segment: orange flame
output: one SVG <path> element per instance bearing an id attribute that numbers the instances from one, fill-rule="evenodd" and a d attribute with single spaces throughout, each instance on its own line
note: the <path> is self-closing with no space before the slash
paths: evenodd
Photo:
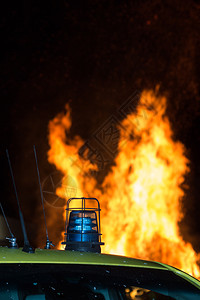
<path id="1" fill-rule="evenodd" d="M 166 107 L 166 98 L 157 96 L 151 91 L 144 91 L 141 96 L 136 111 L 129 115 L 121 123 L 118 147 L 119 151 L 115 159 L 115 163 L 99 188 L 95 178 L 91 176 L 91 170 L 98 170 L 97 166 L 82 158 L 78 154 L 78 150 L 84 142 L 79 136 L 69 139 L 69 134 L 71 125 L 70 108 L 66 105 L 67 113 L 59 115 L 49 123 L 49 139 L 50 149 L 48 153 L 48 160 L 55 165 L 57 169 L 61 171 L 65 177 L 70 176 L 77 182 L 77 192 L 75 196 L 96 197 L 100 200 L 102 211 L 101 219 L 103 238 L 105 245 L 103 252 L 124 255 L 144 259 L 155 260 L 172 265 L 189 273 L 196 277 L 200 277 L 200 269 L 198 263 L 200 257 L 193 249 L 191 244 L 184 241 L 179 231 L 179 223 L 183 215 L 181 209 L 181 202 L 184 192 L 181 186 L 184 181 L 184 177 L 189 171 L 189 161 L 184 155 L 184 146 L 179 142 L 173 141 L 173 133 L 168 119 L 165 115 Z M 66 188 L 62 186 L 55 191 L 61 197 L 66 198 Z"/>

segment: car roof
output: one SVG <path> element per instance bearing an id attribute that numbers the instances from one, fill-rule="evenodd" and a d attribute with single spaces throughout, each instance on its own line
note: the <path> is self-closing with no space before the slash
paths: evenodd
<path id="1" fill-rule="evenodd" d="M 100 265 L 122 267 L 129 267 L 142 268 L 162 270 L 171 271 L 199 288 L 200 288 L 200 282 L 188 274 L 171 266 L 161 263 L 153 261 L 143 260 L 122 256 L 105 254 L 97 253 L 86 252 L 58 250 L 50 250 L 37 248 L 34 253 L 30 254 L 22 251 L 22 248 L 16 249 L 11 249 L 7 247 L 0 247 L 0 264 L 26 263 L 30 263 L 53 264 L 59 264 L 96 265 Z"/>
<path id="2" fill-rule="evenodd" d="M 35 249 L 35 253 L 31 254 L 22 251 L 22 248 L 16 249 L 12 249 L 5 247 L 0 247 L 0 263 L 44 263 L 74 264 L 105 265 L 120 266 L 139 267 L 161 269 L 166 269 L 166 267 L 156 262 L 136 259 L 123 256 L 95 253 L 88 252 L 70 251 L 59 250 Z"/>

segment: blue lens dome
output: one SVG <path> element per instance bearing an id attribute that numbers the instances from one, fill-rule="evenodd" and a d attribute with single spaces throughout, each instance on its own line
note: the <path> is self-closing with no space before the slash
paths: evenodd
<path id="1" fill-rule="evenodd" d="M 98 242 L 99 238 L 98 237 L 98 232 L 97 219 L 96 212 L 92 211 L 72 211 L 69 217 L 69 221 L 67 231 L 67 241 L 72 242 Z"/>

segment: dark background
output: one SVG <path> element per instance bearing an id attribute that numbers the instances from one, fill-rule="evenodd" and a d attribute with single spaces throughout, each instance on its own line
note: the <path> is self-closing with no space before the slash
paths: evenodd
<path id="1" fill-rule="evenodd" d="M 42 181 L 56 169 L 47 163 L 48 139 L 48 122 L 58 113 L 64 111 L 65 103 L 71 101 L 73 123 L 72 134 L 78 134 L 85 140 L 89 139 L 92 132 L 102 123 L 136 90 L 153 89 L 160 84 L 160 92 L 168 97 L 167 113 L 174 132 L 174 139 L 183 142 L 187 149 L 187 156 L 190 160 L 191 173 L 187 176 L 186 183 L 190 187 L 183 202 L 184 218 L 180 225 L 185 239 L 193 243 L 196 250 L 200 252 L 200 230 L 199 221 L 200 217 L 199 184 L 200 172 L 199 145 L 200 141 L 199 132 L 199 107 L 200 91 L 199 78 L 200 56 L 200 2 L 187 0 L 147 1 L 72 1 L 57 0 L 45 1 L 27 1 L 5 2 L 1 12 L 1 66 L 1 147 L 0 151 L 1 167 L 1 199 L 7 215 L 11 217 L 18 217 L 17 207 L 4 149 L 9 149 L 21 205 L 27 222 L 33 223 L 35 229 L 30 238 L 36 246 L 37 236 L 41 236 L 44 232 L 38 184 L 33 152 L 33 144 L 36 145 Z M 58 221 L 62 219 L 62 210 L 57 208 Z M 61 230 L 65 225 L 61 222 Z"/>

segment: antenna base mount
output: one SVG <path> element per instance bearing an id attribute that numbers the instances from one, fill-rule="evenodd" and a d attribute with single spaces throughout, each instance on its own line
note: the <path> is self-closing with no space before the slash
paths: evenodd
<path id="1" fill-rule="evenodd" d="M 31 244 L 24 244 L 24 246 L 22 250 L 23 251 L 27 253 L 35 253 L 35 251 L 32 246 L 29 245 Z"/>
<path id="2" fill-rule="evenodd" d="M 51 249 L 51 246 L 55 247 L 55 245 L 51 242 L 53 241 L 49 241 L 49 240 L 47 237 L 46 246 L 45 245 L 44 249 Z"/>
<path id="3" fill-rule="evenodd" d="M 13 249 L 17 249 L 18 247 L 16 240 L 16 238 L 15 237 L 11 237 L 11 238 L 6 237 L 6 238 L 9 242 L 9 246 L 8 247 Z"/>

